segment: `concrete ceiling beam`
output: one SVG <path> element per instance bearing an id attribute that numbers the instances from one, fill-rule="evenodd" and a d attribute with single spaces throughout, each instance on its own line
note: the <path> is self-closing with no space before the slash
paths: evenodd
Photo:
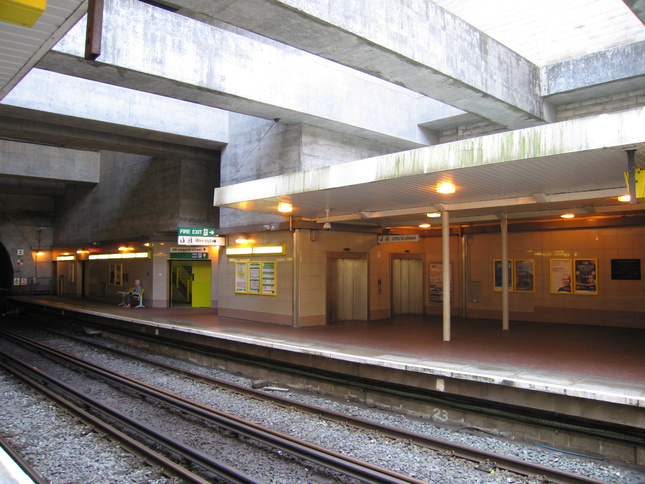
<path id="1" fill-rule="evenodd" d="M 311 53 L 380 78 L 511 128 L 529 127 L 553 120 L 552 108 L 540 98 L 539 69 L 535 65 L 459 18 L 427 0 L 347 0 L 332 4 L 326 1 L 296 0 L 171 0 L 165 3 L 178 9 L 176 13 L 182 13 L 207 22 L 209 18 L 224 22 Z"/>

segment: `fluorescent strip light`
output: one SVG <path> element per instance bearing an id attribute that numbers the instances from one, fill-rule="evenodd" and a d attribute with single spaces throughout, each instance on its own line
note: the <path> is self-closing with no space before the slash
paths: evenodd
<path id="1" fill-rule="evenodd" d="M 285 251 L 284 244 L 279 246 L 259 246 L 253 247 L 253 254 L 267 254 L 280 255 L 284 255 Z"/>
<path id="2" fill-rule="evenodd" d="M 122 253 L 102 254 L 93 254 L 89 255 L 88 259 L 91 260 L 117 259 L 122 259 L 145 258 L 149 258 L 149 252 L 139 252 L 135 253 L 128 253 L 120 254 Z"/>
<path id="3" fill-rule="evenodd" d="M 229 255 L 251 255 L 252 253 L 252 248 L 250 247 L 234 248 L 236 247 L 227 247 L 226 250 L 226 254 Z"/>

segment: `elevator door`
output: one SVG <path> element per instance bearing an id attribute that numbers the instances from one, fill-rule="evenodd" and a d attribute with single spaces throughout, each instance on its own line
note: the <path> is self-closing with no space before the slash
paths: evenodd
<path id="1" fill-rule="evenodd" d="M 333 296 L 332 305 L 332 321 L 366 321 L 368 318 L 368 282 L 367 259 L 334 259 L 333 263 L 332 292 Z"/>
<path id="2" fill-rule="evenodd" d="M 422 272 L 423 264 L 421 259 L 392 259 L 392 309 L 393 315 L 414 314 L 423 314 L 423 276 Z"/>

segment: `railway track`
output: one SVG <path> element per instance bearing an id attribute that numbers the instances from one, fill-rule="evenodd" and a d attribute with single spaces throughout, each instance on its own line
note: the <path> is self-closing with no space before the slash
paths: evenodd
<path id="1" fill-rule="evenodd" d="M 137 394 L 140 398 L 157 406 L 162 405 L 174 412 L 189 416 L 199 421 L 198 426 L 217 427 L 237 440 L 241 437 L 263 444 L 274 455 L 287 454 L 364 482 L 383 483 L 421 483 L 422 481 L 351 458 L 224 413 L 116 373 L 29 339 L 3 332 L 3 336 L 34 352 L 61 363 L 79 374 L 91 375 L 93 379 L 99 379 L 124 392 Z M 48 361 L 42 360 L 35 366 L 33 360 L 25 361 L 2 350 L 1 357 L 3 367 L 15 374 L 19 373 L 22 379 L 42 391 L 49 388 L 48 396 L 52 396 L 52 387 L 59 403 L 64 399 L 71 402 L 76 408 L 87 407 L 87 413 L 108 422 L 110 427 L 117 428 L 116 433 L 110 428 L 110 433 L 121 440 L 128 436 L 124 444 L 157 460 L 157 464 L 165 466 L 172 462 L 189 462 L 188 467 L 201 469 L 197 471 L 186 470 L 187 464 L 171 466 L 170 472 L 190 482 L 209 482 L 213 475 L 230 482 L 257 483 L 259 477 L 251 475 L 224 462 L 215 455 L 209 455 L 166 435 L 157 428 L 136 420 L 67 384 L 49 372 L 42 371 L 37 367 L 49 367 Z M 145 447 L 161 448 L 161 452 L 149 453 L 134 441 L 145 442 Z M 107 431 L 107 426 L 103 423 L 102 428 Z"/>
<path id="2" fill-rule="evenodd" d="M 135 357 L 147 364 L 159 366 L 212 385 L 257 398 L 271 401 L 285 407 L 296 408 L 300 411 L 341 422 L 354 427 L 376 432 L 397 439 L 403 440 L 481 464 L 487 463 L 495 469 L 502 469 L 523 475 L 540 476 L 549 481 L 567 483 L 595 483 L 600 481 L 492 453 L 417 434 L 313 406 L 297 403 L 292 400 L 211 378 L 140 356 L 98 345 L 104 350 L 108 350 L 131 358 Z M 243 428 L 241 420 L 215 412 L 216 416 L 208 416 L 213 410 L 170 394 L 132 380 L 95 365 L 84 362 L 58 351 L 20 337 L 21 345 L 36 345 L 40 351 L 75 364 L 81 364 L 84 372 L 92 372 L 100 378 L 115 381 L 122 385 L 126 382 L 129 387 L 146 398 L 179 406 L 180 411 L 213 421 L 233 432 L 251 439 L 256 439 L 267 445 L 277 445 L 280 450 L 321 465 L 329 466 L 330 454 L 334 462 L 332 468 L 336 471 L 345 473 L 366 482 L 421 482 L 395 473 L 387 473 L 383 476 L 376 476 L 382 470 L 350 460 L 350 464 L 338 461 L 342 456 L 327 452 L 323 449 L 315 448 L 313 457 L 304 448 L 311 448 L 305 443 L 296 439 L 296 449 L 285 443 L 285 436 L 272 433 L 270 437 L 263 437 L 258 434 L 267 430 L 254 424 Z M 222 476 L 226 472 L 226 478 L 236 482 L 258 482 L 256 481 L 233 480 L 231 469 L 217 471 L 212 464 L 200 464 L 209 473 L 213 473 Z M 184 455 L 182 459 L 192 459 L 196 462 L 200 459 Z M 240 476 L 236 479 L 244 479 L 246 476 Z M 89 344 L 86 340 L 80 339 L 85 344 Z M 6 334 L 7 338 L 14 337 Z"/>
<path id="3" fill-rule="evenodd" d="M 145 345 L 169 347 L 180 352 L 190 352 L 208 358 L 221 360 L 238 367 L 255 368 L 260 372 L 282 375 L 295 381 L 306 381 L 339 388 L 353 389 L 358 393 L 382 396 L 385 400 L 390 399 L 415 402 L 428 407 L 452 410 L 495 420 L 510 422 L 549 430 L 555 433 L 565 433 L 585 438 L 596 439 L 603 442 L 600 446 L 617 444 L 621 446 L 636 448 L 645 447 L 645 428 L 629 426 L 561 414 L 503 402 L 486 400 L 460 395 L 454 395 L 434 390 L 405 385 L 401 383 L 372 380 L 368 378 L 343 374 L 317 367 L 308 367 L 283 361 L 274 361 L 269 358 L 240 353 L 218 348 L 215 353 L 212 347 L 193 343 L 187 344 L 159 335 L 151 337 L 143 333 L 134 333 L 116 328 L 99 320 L 94 320 L 90 323 L 72 319 L 71 324 L 76 325 L 80 324 L 126 338 L 138 339 Z M 60 324 L 62 316 L 40 313 L 39 317 L 51 318 L 51 321 Z"/>

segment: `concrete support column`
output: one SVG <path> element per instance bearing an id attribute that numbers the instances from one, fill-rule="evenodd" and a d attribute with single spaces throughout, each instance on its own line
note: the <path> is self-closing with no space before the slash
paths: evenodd
<path id="1" fill-rule="evenodd" d="M 299 251 L 298 236 L 301 230 L 296 229 L 292 230 L 293 238 L 293 283 L 292 296 L 293 306 L 292 310 L 293 314 L 293 327 L 300 327 L 299 316 L 300 287 L 299 284 L 299 265 L 300 256 Z"/>
<path id="2" fill-rule="evenodd" d="M 508 234 L 508 222 L 506 216 L 502 215 L 501 225 L 502 247 L 502 316 L 503 330 L 509 330 L 509 289 L 508 266 L 508 248 L 507 244 Z"/>
<path id="3" fill-rule="evenodd" d="M 451 301 L 450 280 L 450 253 L 449 248 L 450 238 L 449 215 L 447 211 L 442 211 L 442 252 L 443 274 L 443 341 L 450 341 L 451 337 L 451 310 L 450 305 Z"/>

